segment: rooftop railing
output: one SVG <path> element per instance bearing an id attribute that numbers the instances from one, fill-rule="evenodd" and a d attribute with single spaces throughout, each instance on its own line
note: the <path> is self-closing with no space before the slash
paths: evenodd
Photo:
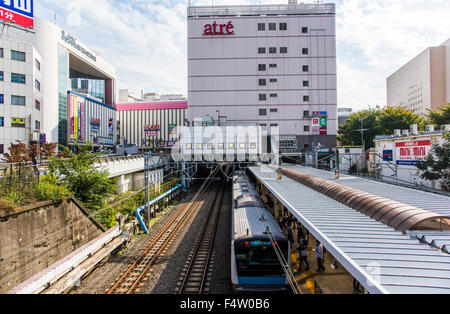
<path id="1" fill-rule="evenodd" d="M 247 6 L 216 6 L 188 7 L 188 18 L 219 16 L 250 16 L 273 15 L 335 15 L 335 4 L 303 4 L 291 5 L 269 5 Z"/>

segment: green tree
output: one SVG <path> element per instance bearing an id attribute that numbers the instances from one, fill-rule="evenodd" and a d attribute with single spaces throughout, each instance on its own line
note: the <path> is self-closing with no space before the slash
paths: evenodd
<path id="1" fill-rule="evenodd" d="M 389 135 L 394 133 L 394 130 L 399 129 L 403 130 L 405 129 L 409 129 L 411 124 L 417 124 L 419 129 L 420 130 L 424 130 L 425 123 L 423 118 L 419 115 L 410 110 L 405 109 L 401 107 L 388 107 L 381 111 L 377 118 L 377 131 L 380 132 L 376 135 Z"/>
<path id="2" fill-rule="evenodd" d="M 445 141 L 443 145 L 435 144 L 432 149 L 425 162 L 418 163 L 417 168 L 425 172 L 421 176 L 422 179 L 430 181 L 438 180 L 442 179 L 441 187 L 443 191 L 450 192 L 450 133 L 447 133 L 443 136 L 445 137 Z"/>
<path id="3" fill-rule="evenodd" d="M 116 191 L 115 179 L 110 179 L 107 171 L 99 169 L 93 165 L 99 161 L 100 155 L 91 153 L 91 147 L 88 145 L 78 147 L 79 153 L 75 154 L 69 153 L 65 151 L 68 158 L 54 157 L 50 159 L 50 164 L 49 169 L 51 173 L 57 177 L 58 183 L 66 186 L 74 196 L 84 204 L 89 211 L 96 211 L 105 207 L 107 199 L 113 195 Z"/>
<path id="4" fill-rule="evenodd" d="M 441 106 L 440 110 L 438 111 L 432 111 L 428 109 L 427 121 L 428 123 L 433 125 L 437 128 L 439 129 L 442 125 L 450 124 L 450 103 L 446 103 L 448 104 Z"/>
<path id="5" fill-rule="evenodd" d="M 355 145 L 362 146 L 362 140 L 361 133 L 357 131 L 362 128 L 361 119 L 363 119 L 363 123 L 364 129 L 369 129 L 364 132 L 364 139 L 366 148 L 373 147 L 374 143 L 375 136 L 378 135 L 377 126 L 377 118 L 381 112 L 378 110 L 365 110 L 352 114 L 345 124 L 339 126 L 339 132 L 338 139 L 342 145 L 347 146 Z"/>
<path id="6" fill-rule="evenodd" d="M 342 145 L 362 145 L 361 133 L 357 130 L 361 130 L 361 119 L 363 119 L 364 125 L 364 129 L 368 129 L 364 133 L 365 148 L 366 150 L 374 146 L 374 140 L 377 135 L 388 135 L 393 134 L 395 129 L 409 129 L 411 124 L 417 124 L 420 131 L 423 130 L 425 124 L 423 119 L 418 114 L 400 107 L 387 107 L 386 109 L 380 110 L 365 110 L 352 114 L 345 124 L 339 127 L 338 138 Z"/>

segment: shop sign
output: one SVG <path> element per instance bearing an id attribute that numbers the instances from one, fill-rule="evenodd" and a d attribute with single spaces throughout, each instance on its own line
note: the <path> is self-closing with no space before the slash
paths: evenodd
<path id="1" fill-rule="evenodd" d="M 34 5 L 33 0 L 0 0 L 0 19 L 8 22 L 12 22 L 17 25 L 29 28 L 33 28 L 34 24 Z"/>
<path id="2" fill-rule="evenodd" d="M 421 161 L 425 161 L 431 149 L 431 140 L 425 140 L 423 141 L 396 142 L 396 147 L 397 165 L 408 165 L 413 166 L 417 165 L 417 163 Z"/>
<path id="3" fill-rule="evenodd" d="M 206 24 L 204 27 L 204 35 L 234 35 L 234 30 L 233 32 L 234 27 L 231 21 L 230 21 L 226 24 L 218 24 L 215 20 L 213 24 Z"/>

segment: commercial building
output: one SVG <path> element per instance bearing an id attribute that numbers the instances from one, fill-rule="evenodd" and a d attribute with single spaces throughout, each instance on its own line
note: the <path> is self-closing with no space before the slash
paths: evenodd
<path id="1" fill-rule="evenodd" d="M 346 122 L 350 117 L 353 113 L 353 109 L 351 108 L 338 108 L 338 125 L 345 125 Z"/>
<path id="2" fill-rule="evenodd" d="M 337 122 L 336 44 L 335 31 L 335 4 L 298 4 L 290 0 L 290 4 L 282 5 L 188 7 L 188 97 L 189 101 L 188 120 L 193 121 L 208 116 L 221 121 L 220 125 L 257 125 L 269 128 L 278 126 L 282 140 L 296 138 L 298 149 L 309 148 L 314 143 L 329 147 L 336 147 Z"/>
<path id="3" fill-rule="evenodd" d="M 27 31 L 10 27 L 8 33 L 10 40 L 27 43 L 31 52 L 31 45 L 36 51 L 37 58 L 29 56 L 29 61 L 35 63 L 35 58 L 43 68 L 41 72 L 40 90 L 41 94 L 32 99 L 27 99 L 25 103 L 34 104 L 38 99 L 40 110 L 40 123 L 41 137 L 45 137 L 47 142 L 57 142 L 63 145 L 68 145 L 93 141 L 103 145 L 115 145 L 116 131 L 116 121 L 113 116 L 113 126 L 110 125 L 111 114 L 109 112 L 115 108 L 115 92 L 116 70 L 96 53 L 79 42 L 72 36 L 53 23 L 35 17 L 33 31 Z M 70 100 L 70 96 L 76 96 L 81 102 L 76 104 L 79 112 L 73 112 Z M 99 132 L 106 132 L 104 139 L 92 131 L 91 125 L 97 131 L 97 121 L 101 124 Z M 36 88 L 38 78 L 30 78 L 30 84 Z M 75 138 L 73 128 L 77 124 L 77 135 L 82 134 L 80 138 Z M 114 134 L 110 137 L 109 130 L 114 129 Z"/>
<path id="4" fill-rule="evenodd" d="M 429 47 L 398 70 L 387 78 L 387 102 L 389 106 L 402 107 L 406 109 L 412 110 L 421 115 L 426 115 L 429 110 L 436 111 L 443 105 L 450 102 L 450 39 L 441 45 L 436 47 Z"/>
<path id="5" fill-rule="evenodd" d="M 187 116 L 188 101 L 184 100 L 176 100 L 174 101 L 145 101 L 118 103 L 116 106 L 118 119 L 120 144 L 135 144 L 144 149 L 156 146 L 163 147 L 172 147 L 177 139 L 176 130 L 178 126 L 183 126 Z"/>
<path id="6" fill-rule="evenodd" d="M 410 130 L 397 130 L 394 135 L 384 136 L 377 136 L 375 140 L 375 154 L 373 154 L 373 164 L 377 165 L 377 175 L 392 179 L 392 178 L 409 183 L 440 189 L 440 180 L 429 181 L 421 179 L 422 172 L 417 168 L 417 164 L 422 161 L 425 161 L 434 144 L 442 145 L 445 141 L 444 136 L 444 130 L 435 131 L 433 126 L 427 126 L 428 131 L 419 133 L 416 125 L 412 125 Z M 450 132 L 450 125 L 446 125 L 445 129 Z"/>
<path id="7" fill-rule="evenodd" d="M 41 56 L 33 44 L 25 41 L 2 38 L 0 40 L 0 150 L 0 154 L 7 153 L 11 143 L 17 144 L 20 142 L 26 143 L 40 140 L 39 135 L 42 129 L 43 119 L 42 107 L 43 99 L 42 88 L 44 84 L 44 67 Z"/>

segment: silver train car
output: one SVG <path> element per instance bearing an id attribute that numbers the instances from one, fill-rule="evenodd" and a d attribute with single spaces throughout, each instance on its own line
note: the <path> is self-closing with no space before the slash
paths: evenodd
<path id="1" fill-rule="evenodd" d="M 286 261 L 290 264 L 290 244 L 270 212 L 266 208 L 259 195 L 244 173 L 238 171 L 233 178 L 232 201 L 232 213 L 231 274 L 232 283 L 234 292 L 282 292 L 288 290 L 288 281 L 268 235 L 266 232 L 266 225 L 262 220 L 262 215 L 273 235 L 277 245 L 279 246 Z"/>

